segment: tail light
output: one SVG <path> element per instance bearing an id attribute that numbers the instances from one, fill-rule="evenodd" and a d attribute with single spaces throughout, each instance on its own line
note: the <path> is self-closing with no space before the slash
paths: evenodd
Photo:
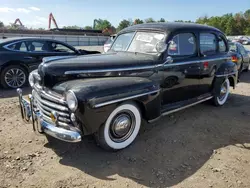
<path id="1" fill-rule="evenodd" d="M 237 56 L 232 56 L 232 61 L 234 62 L 238 62 L 238 60 Z"/>

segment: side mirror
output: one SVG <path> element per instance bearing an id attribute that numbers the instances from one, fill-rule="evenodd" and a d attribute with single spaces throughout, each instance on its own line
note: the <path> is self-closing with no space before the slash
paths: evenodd
<path id="1" fill-rule="evenodd" d="M 167 56 L 167 57 L 164 63 L 163 62 L 163 66 L 165 64 L 169 64 L 173 63 L 173 58 L 171 56 Z"/>

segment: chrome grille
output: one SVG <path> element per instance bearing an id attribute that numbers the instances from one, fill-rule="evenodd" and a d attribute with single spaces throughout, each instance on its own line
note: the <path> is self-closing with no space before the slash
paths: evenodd
<path id="1" fill-rule="evenodd" d="M 34 98 L 33 102 L 34 106 L 35 109 L 39 110 L 45 120 L 53 124 L 55 124 L 52 120 L 50 116 L 52 111 L 55 111 L 58 115 L 58 125 L 67 128 L 71 125 L 69 110 L 67 106 L 66 102 L 63 98 L 52 94 L 43 90 L 39 91 L 36 91 L 35 88 L 32 92 L 33 98 Z"/>

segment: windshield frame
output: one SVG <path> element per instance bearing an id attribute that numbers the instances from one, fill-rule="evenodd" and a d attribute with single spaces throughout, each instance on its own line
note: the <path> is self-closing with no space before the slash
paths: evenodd
<path id="1" fill-rule="evenodd" d="M 128 51 L 129 48 L 135 37 L 138 32 L 153 33 L 157 33 L 162 34 L 164 35 L 163 40 L 165 43 L 167 38 L 167 33 L 161 30 L 133 30 L 135 31 L 131 30 L 133 31 L 129 31 L 121 33 L 115 37 L 115 39 L 112 44 L 110 48 L 110 51 L 115 52 L 122 52 L 135 53 L 148 54 L 152 55 L 156 55 L 164 53 L 164 52 L 161 53 L 156 51 L 155 53 L 138 52 L 132 51 Z M 128 33 L 134 33 L 129 42 L 128 45 L 125 50 L 113 50 L 112 48 L 115 43 L 116 40 L 118 39 L 120 35 L 126 34 Z"/>

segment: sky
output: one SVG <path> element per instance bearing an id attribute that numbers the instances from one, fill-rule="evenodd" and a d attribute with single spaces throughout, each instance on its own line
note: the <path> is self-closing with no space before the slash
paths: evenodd
<path id="1" fill-rule="evenodd" d="M 75 25 L 83 27 L 87 25 L 92 26 L 93 24 L 93 20 L 97 18 L 106 19 L 110 21 L 116 28 L 122 19 L 131 19 L 133 20 L 137 18 L 144 19 L 151 17 L 157 20 L 163 18 L 168 21 L 181 20 L 188 20 L 195 21 L 198 17 L 207 15 L 208 16 L 220 16 L 227 13 L 232 13 L 243 12 L 250 8 L 250 0 L 237 0 L 237 4 L 232 3 L 236 1 L 228 0 L 150 0 L 91 0 L 0 0 L 0 20 L 6 24 L 13 23 L 18 17 L 27 28 L 48 28 L 48 15 L 52 12 L 60 28 L 61 27 L 71 25 Z"/>

